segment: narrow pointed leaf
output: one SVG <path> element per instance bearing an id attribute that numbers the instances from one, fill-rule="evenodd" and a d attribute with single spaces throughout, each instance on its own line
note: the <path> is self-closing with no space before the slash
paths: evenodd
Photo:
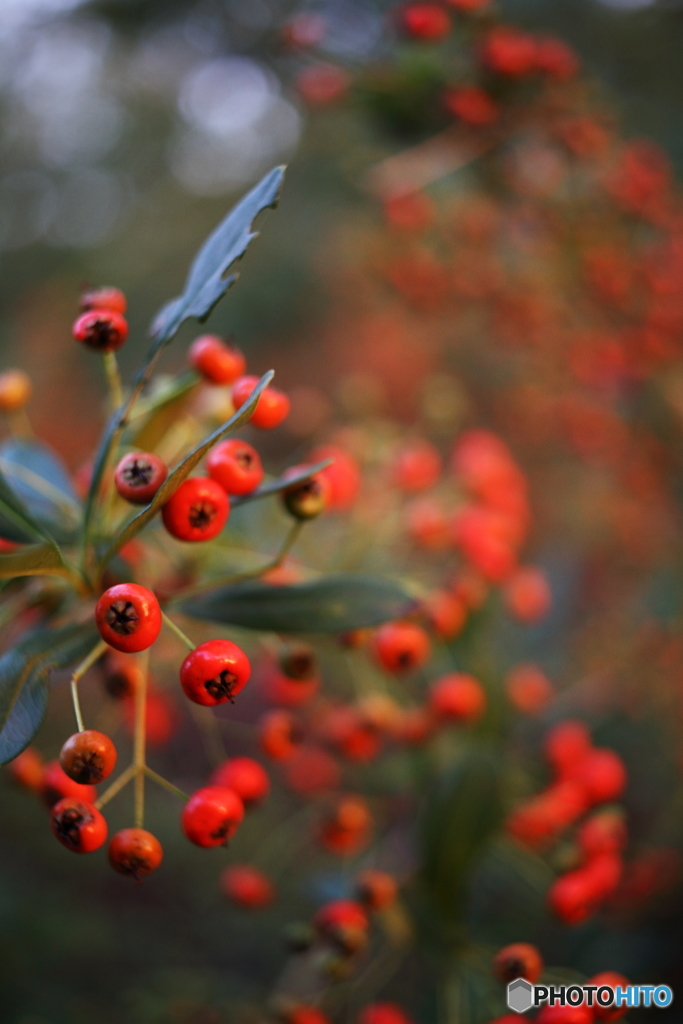
<path id="1" fill-rule="evenodd" d="M 288 477 L 280 477 L 266 483 L 248 494 L 237 497 L 231 497 L 231 507 L 238 507 L 246 503 L 276 494 L 294 485 L 305 481 L 334 462 L 334 458 L 329 458 L 320 462 L 304 468 L 299 472 Z"/>
<path id="2" fill-rule="evenodd" d="M 81 516 L 81 506 L 68 471 L 61 459 L 48 445 L 34 439 L 10 438 L 0 446 L 0 468 L 10 486 L 37 522 L 45 526 L 54 538 L 65 541 L 72 537 L 80 522 Z"/>
<path id="3" fill-rule="evenodd" d="M 25 576 L 38 575 L 69 575 L 58 548 L 51 544 L 34 544 L 25 546 L 14 552 L 0 555 L 0 579 L 8 579 Z"/>
<path id="4" fill-rule="evenodd" d="M 0 537 L 19 543 L 25 543 L 41 539 L 54 545 L 54 541 L 43 527 L 33 517 L 23 502 L 10 486 L 0 471 Z"/>
<path id="5" fill-rule="evenodd" d="M 402 617 L 414 610 L 416 602 L 399 582 L 385 578 L 351 574 L 335 574 L 318 580 L 285 586 L 276 586 L 257 580 L 221 587 L 183 603 L 182 611 L 193 618 L 281 633 L 341 633 Z"/>

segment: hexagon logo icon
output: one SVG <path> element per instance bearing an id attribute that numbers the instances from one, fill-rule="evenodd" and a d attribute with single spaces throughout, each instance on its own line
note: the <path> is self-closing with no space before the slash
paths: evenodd
<path id="1" fill-rule="evenodd" d="M 508 985 L 507 999 L 508 1007 L 517 1013 L 524 1013 L 532 1007 L 533 1003 L 533 987 L 529 982 L 519 977 Z"/>

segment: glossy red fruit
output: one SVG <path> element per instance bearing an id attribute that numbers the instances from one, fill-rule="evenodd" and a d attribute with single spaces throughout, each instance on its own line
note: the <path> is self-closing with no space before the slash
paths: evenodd
<path id="1" fill-rule="evenodd" d="M 170 534 L 180 541 L 197 542 L 207 541 L 216 537 L 222 530 L 228 520 L 230 509 L 229 498 L 221 486 L 209 477 L 193 477 L 183 482 L 162 509 L 162 517 L 164 525 Z"/>
<path id="2" fill-rule="evenodd" d="M 552 766 L 560 775 L 564 775 L 580 762 L 591 749 L 592 743 L 589 730 L 582 722 L 574 720 L 567 720 L 553 727 L 546 736 L 544 746 L 546 757 Z"/>
<path id="3" fill-rule="evenodd" d="M 325 905 L 318 910 L 314 918 L 314 926 L 322 938 L 332 941 L 347 952 L 353 952 L 361 948 L 366 944 L 369 924 L 366 912 L 360 904 L 349 900 L 338 900 Z"/>
<path id="4" fill-rule="evenodd" d="M 209 785 L 213 786 L 226 787 L 234 791 L 242 800 L 246 808 L 256 805 L 266 798 L 270 790 L 270 782 L 268 774 L 259 762 L 247 757 L 236 757 L 225 761 L 215 769 L 210 778 Z"/>
<path id="5" fill-rule="evenodd" d="M 209 848 L 227 844 L 234 835 L 244 816 L 244 806 L 238 795 L 233 790 L 224 787 L 210 786 L 196 791 L 190 798 L 182 811 L 181 820 L 182 829 L 189 840 L 200 847 Z"/>
<path id="6" fill-rule="evenodd" d="M 593 815 L 581 824 L 576 837 L 577 844 L 588 859 L 605 853 L 614 854 L 620 853 L 626 845 L 628 838 L 623 816 L 618 810 L 604 810 Z"/>
<path id="7" fill-rule="evenodd" d="M 620 987 L 623 991 L 631 984 L 626 977 L 616 972 L 607 971 L 600 973 L 589 979 L 585 984 L 600 987 L 606 986 L 613 989 Z M 593 1009 L 595 1020 L 601 1022 L 613 1022 L 625 1016 L 628 1011 L 628 1006 L 618 1006 L 604 1007 L 596 1004 Z"/>
<path id="8" fill-rule="evenodd" d="M 214 480 L 230 495 L 242 495 L 251 493 L 261 484 L 264 474 L 263 468 L 259 454 L 253 446 L 240 439 L 228 439 L 218 444 L 211 451 L 207 460 L 207 469 L 210 477 Z"/>
<path id="9" fill-rule="evenodd" d="M 384 668 L 393 672 L 402 672 L 421 667 L 429 658 L 432 649 L 429 638 L 422 627 L 409 622 L 389 622 L 379 627 L 375 635 L 373 644 L 375 655 Z"/>
<path id="10" fill-rule="evenodd" d="M 500 115 L 500 108 L 498 104 L 486 91 L 477 86 L 464 86 L 447 90 L 443 97 L 444 106 L 448 112 L 466 124 L 475 127 L 485 127 L 494 123 Z"/>
<path id="11" fill-rule="evenodd" d="M 572 772 L 572 778 L 585 789 L 588 800 L 592 803 L 600 803 L 613 800 L 621 795 L 626 786 L 627 780 L 626 770 L 622 760 L 616 753 L 607 749 L 593 749 L 580 761 L 576 764 Z"/>
<path id="12" fill-rule="evenodd" d="M 356 892 L 358 901 L 372 911 L 378 911 L 390 906 L 396 901 L 398 890 L 397 880 L 391 875 L 385 872 L 373 869 L 368 869 L 360 873 L 356 881 Z"/>
<path id="13" fill-rule="evenodd" d="M 451 27 L 451 22 L 447 12 L 439 5 L 435 3 L 411 3 L 404 7 L 400 14 L 400 23 L 403 30 L 408 36 L 422 41 L 431 42 L 441 41 L 449 34 Z"/>
<path id="14" fill-rule="evenodd" d="M 438 590 L 431 593 L 425 602 L 425 610 L 432 628 L 438 637 L 445 640 L 452 639 L 461 632 L 467 620 L 468 614 L 468 609 L 464 600 L 447 590 Z"/>
<path id="15" fill-rule="evenodd" d="M 115 471 L 114 480 L 118 494 L 129 503 L 144 505 L 150 502 L 165 480 L 168 474 L 167 466 L 160 457 L 152 453 L 143 453 L 133 452 L 123 457 L 118 464 Z"/>
<path id="16" fill-rule="evenodd" d="M 540 712 L 548 705 L 553 695 L 553 687 L 541 669 L 532 664 L 521 664 L 514 668 L 508 675 L 505 681 L 506 692 L 511 704 L 519 711 L 525 714 L 536 714 Z"/>
<path id="17" fill-rule="evenodd" d="M 93 785 L 82 785 L 69 778 L 63 770 L 58 760 L 54 760 L 45 764 L 42 783 L 42 794 L 47 805 L 51 807 L 63 798 L 73 798 L 87 804 L 95 803 L 97 796 L 97 791 Z"/>
<path id="18" fill-rule="evenodd" d="M 450 673 L 435 681 L 432 685 L 429 698 L 431 709 L 438 718 L 461 722 L 474 721 L 482 715 L 486 707 L 486 694 L 481 684 L 472 676 L 462 673 Z"/>
<path id="19" fill-rule="evenodd" d="M 507 985 L 518 978 L 524 978 L 532 984 L 536 982 L 543 972 L 543 961 L 539 952 L 534 945 L 526 943 L 513 943 L 499 950 L 493 961 L 493 973 L 502 984 Z"/>
<path id="20" fill-rule="evenodd" d="M 551 607 L 552 597 L 549 585 L 545 574 L 540 570 L 533 567 L 527 567 L 516 570 L 507 582 L 504 591 L 504 599 L 507 607 L 511 613 L 522 622 L 529 623 L 537 621 L 546 615 Z"/>
<path id="21" fill-rule="evenodd" d="M 23 787 L 38 793 L 43 792 L 44 766 L 42 758 L 38 751 L 32 747 L 28 747 L 8 764 L 8 769 L 14 781 Z"/>
<path id="22" fill-rule="evenodd" d="M 259 736 L 261 747 L 266 754 L 275 760 L 285 760 L 292 756 L 297 750 L 304 738 L 303 730 L 299 721 L 290 712 L 283 710 L 274 710 L 264 714 L 259 723 Z"/>
<path id="23" fill-rule="evenodd" d="M 162 618 L 158 600 L 152 592 L 138 584 L 124 583 L 110 588 L 99 598 L 95 610 L 95 621 L 102 639 L 114 649 L 127 653 L 136 653 L 147 649 L 156 641 L 161 628 Z"/>
<path id="24" fill-rule="evenodd" d="M 59 760 L 64 772 L 78 784 L 95 785 L 107 778 L 113 772 L 117 759 L 117 752 L 113 742 L 108 736 L 95 730 L 84 730 L 71 736 L 62 747 Z"/>
<path id="25" fill-rule="evenodd" d="M 308 462 L 313 465 L 330 458 L 334 460 L 330 465 L 320 471 L 320 475 L 326 477 L 330 485 L 328 504 L 330 510 L 344 511 L 350 508 L 354 503 L 358 495 L 361 484 L 361 473 L 357 462 L 347 451 L 336 445 L 323 445 L 315 448 L 308 456 Z"/>
<path id="26" fill-rule="evenodd" d="M 283 392 L 271 387 L 266 387 L 260 396 L 249 422 L 254 426 L 264 429 L 271 429 L 277 427 L 287 416 L 290 410 L 290 400 Z M 232 390 L 232 400 L 236 409 L 240 409 L 248 399 L 260 379 L 254 376 L 242 376 L 234 384 Z"/>
<path id="27" fill-rule="evenodd" d="M 161 864 L 163 857 L 163 849 L 157 838 L 149 832 L 141 828 L 134 827 L 121 830 L 114 835 L 109 845 L 108 856 L 110 864 L 118 873 L 132 877 L 137 881 L 155 871 Z"/>
<path id="28" fill-rule="evenodd" d="M 409 1017 L 401 1007 L 396 1004 L 388 1002 L 377 1002 L 365 1006 L 360 1012 L 357 1019 L 358 1024 L 413 1024 L 412 1018 Z"/>
<path id="29" fill-rule="evenodd" d="M 245 864 L 234 864 L 227 867 L 223 872 L 220 878 L 220 888 L 223 895 L 236 905 L 248 909 L 258 909 L 268 905 L 273 901 L 275 894 L 274 887 L 266 875 L 256 867 Z"/>
<path id="30" fill-rule="evenodd" d="M 90 348 L 102 352 L 108 352 L 117 350 L 125 343 L 128 333 L 128 323 L 121 314 L 114 311 L 103 309 L 93 309 L 80 315 L 73 325 L 72 332 L 75 339 Z"/>
<path id="31" fill-rule="evenodd" d="M 214 335 L 202 335 L 195 340 L 190 347 L 188 354 L 190 364 L 210 383 L 218 385 L 227 385 L 231 384 L 244 374 L 246 367 L 246 360 L 244 355 L 237 347 L 227 344 L 220 338 Z"/>
<path id="32" fill-rule="evenodd" d="M 412 492 L 426 489 L 432 487 L 439 479 L 442 467 L 442 460 L 436 448 L 426 440 L 417 440 L 410 443 L 397 453 L 392 468 L 392 474 L 395 485 L 402 490 Z"/>
<path id="33" fill-rule="evenodd" d="M 107 839 L 107 823 L 100 811 L 91 803 L 71 798 L 64 798 L 56 803 L 52 809 L 51 818 L 51 825 L 54 836 L 66 847 L 76 853 L 89 853 L 101 847 Z"/>
<path id="34" fill-rule="evenodd" d="M 104 286 L 88 290 L 82 294 L 80 301 L 80 311 L 85 312 L 95 309 L 111 311 L 123 315 L 127 308 L 127 300 L 125 295 L 120 289 L 110 286 Z"/>
<path id="35" fill-rule="evenodd" d="M 529 35 L 513 27 L 507 26 L 498 26 L 491 30 L 485 40 L 482 55 L 484 64 L 492 71 L 505 76 L 515 78 L 523 77 L 532 73 L 536 67 L 536 45 L 534 39 Z"/>
<path id="36" fill-rule="evenodd" d="M 187 655 L 180 668 L 180 683 L 187 697 L 195 703 L 207 706 L 214 706 L 228 701 L 233 702 L 235 697 L 244 687 L 248 681 L 251 673 L 251 667 L 248 658 L 238 646 L 228 640 L 216 639 L 201 644 Z"/>

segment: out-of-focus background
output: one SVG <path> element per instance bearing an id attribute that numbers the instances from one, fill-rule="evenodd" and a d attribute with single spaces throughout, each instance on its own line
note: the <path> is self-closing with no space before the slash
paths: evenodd
<path id="1" fill-rule="evenodd" d="M 303 59 L 281 44 L 281 25 L 301 9 L 324 15 L 327 28 L 318 56 L 359 70 L 385 54 L 389 4 L 367 0 L 340 0 L 298 6 L 284 0 L 0 0 L 0 353 L 3 366 L 22 365 L 34 380 L 33 422 L 75 470 L 90 454 L 101 413 L 100 366 L 84 358 L 69 332 L 82 284 L 116 284 L 128 294 L 132 342 L 120 355 L 124 372 L 134 368 L 153 314 L 180 287 L 189 260 L 204 237 L 239 195 L 274 163 L 290 164 L 281 205 L 246 258 L 240 283 L 212 316 L 211 330 L 234 337 L 257 371 L 274 364 L 285 387 L 312 388 L 301 400 L 322 423 L 345 381 L 329 381 L 319 360 L 305 378 L 309 348 L 323 332 L 334 297 L 330 288 L 340 231 L 377 219 L 376 203 L 365 187 L 367 169 L 412 141 L 385 132 L 354 104 L 311 113 L 292 85 Z M 334 893 L 325 865 L 312 861 L 308 886 L 257 920 L 226 907 L 216 896 L 215 863 L 208 872 L 206 854 L 172 840 L 162 882 L 127 889 L 96 864 L 71 858 L 46 835 L 45 823 L 19 792 L 4 787 L 0 820 L 0 1020 L 14 1024 L 219 1024 L 225 1020 L 259 1020 L 244 1009 L 276 973 L 283 956 L 276 940 L 285 922 L 310 910 L 310 897 Z M 666 149 L 678 173 L 683 171 L 683 2 L 641 0 L 510 0 L 500 6 L 519 26 L 559 34 L 577 50 L 588 76 L 618 119 L 625 137 L 647 135 Z M 680 942 L 680 916 L 659 920 L 655 918 L 636 935 L 615 931 L 600 939 L 603 959 L 633 966 Z M 62 740 L 67 695 L 60 689 L 41 745 L 55 753 Z M 177 807 L 153 800 L 151 815 L 160 832 L 174 834 Z M 196 737 L 189 732 L 177 749 L 159 756 L 176 778 Z M 183 365 L 183 342 L 168 356 L 169 369 Z M 636 756 L 649 754 L 647 739 L 639 732 Z M 181 343 L 194 336 L 186 326 Z"/>

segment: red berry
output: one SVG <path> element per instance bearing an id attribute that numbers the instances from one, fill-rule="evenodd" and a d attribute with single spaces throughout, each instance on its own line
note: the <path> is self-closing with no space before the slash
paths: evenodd
<path id="1" fill-rule="evenodd" d="M 517 569 L 507 582 L 504 591 L 505 602 L 510 612 L 517 618 L 526 623 L 534 622 L 546 615 L 551 606 L 552 596 L 546 576 L 541 570 L 531 567 Z"/>
<path id="2" fill-rule="evenodd" d="M 282 491 L 281 497 L 286 510 L 297 519 L 305 521 L 317 517 L 326 509 L 329 503 L 330 485 L 328 479 L 323 474 L 319 473 L 302 482 L 291 485 Z M 308 468 L 305 466 L 295 466 L 289 468 L 283 475 L 285 479 L 295 475 Z"/>
<path id="3" fill-rule="evenodd" d="M 42 794 L 47 804 L 51 807 L 63 798 L 73 798 L 87 804 L 94 803 L 97 798 L 97 791 L 94 786 L 79 784 L 67 776 L 58 761 L 54 760 L 46 764 L 44 769 Z"/>
<path id="4" fill-rule="evenodd" d="M 190 364 L 210 383 L 218 385 L 230 385 L 243 374 L 246 368 L 246 359 L 242 352 L 235 346 L 226 344 L 221 338 L 213 335 L 204 335 L 197 338 L 190 347 L 188 355 Z"/>
<path id="5" fill-rule="evenodd" d="M 94 309 L 80 315 L 74 323 L 72 329 L 73 337 L 78 341 L 95 350 L 103 352 L 115 351 L 125 343 L 128 333 L 128 323 L 120 313 L 104 309 Z"/>
<path id="6" fill-rule="evenodd" d="M 578 73 L 580 66 L 579 60 L 573 50 L 561 40 L 554 37 L 543 37 L 536 40 L 536 52 L 535 59 L 537 68 L 552 78 L 563 81 L 571 79 Z"/>
<path id="7" fill-rule="evenodd" d="M 607 749 L 593 749 L 580 761 L 576 764 L 572 772 L 572 778 L 585 789 L 588 800 L 592 803 L 599 803 L 613 800 L 620 796 L 624 789 L 627 781 L 626 770 L 620 757 L 612 751 Z"/>
<path id="8" fill-rule="evenodd" d="M 626 977 L 616 972 L 606 971 L 598 974 L 588 980 L 586 985 L 601 987 L 605 986 L 614 989 L 619 987 L 624 991 L 630 984 Z M 595 1020 L 602 1022 L 613 1022 L 625 1016 L 629 1007 L 613 1005 L 609 1007 L 603 1007 L 596 1003 L 593 1010 Z"/>
<path id="9" fill-rule="evenodd" d="M 362 798 L 354 796 L 341 797 L 326 819 L 320 833 L 320 839 L 323 846 L 332 852 L 342 855 L 352 855 L 368 844 L 372 822 L 370 810 Z"/>
<path id="10" fill-rule="evenodd" d="M 604 810 L 595 814 L 582 823 L 576 837 L 578 845 L 588 859 L 604 853 L 617 854 L 624 848 L 627 842 L 627 835 L 626 828 L 622 814 L 615 810 Z"/>
<path id="11" fill-rule="evenodd" d="M 348 952 L 352 952 L 363 947 L 367 940 L 367 934 L 369 923 L 366 912 L 360 904 L 349 900 L 339 900 L 327 904 L 318 910 L 314 918 L 314 924 L 321 937 L 332 941 Z"/>
<path id="12" fill-rule="evenodd" d="M 73 735 L 65 742 L 60 753 L 60 764 L 67 775 L 76 782 L 83 785 L 100 783 L 110 775 L 114 769 L 117 759 L 116 749 L 111 739 L 103 733 L 93 730 L 84 730 Z"/>
<path id="13" fill-rule="evenodd" d="M 36 749 L 32 747 L 28 747 L 8 764 L 8 768 L 15 782 L 24 787 L 38 793 L 42 792 L 44 781 L 44 767 L 42 758 Z"/>
<path id="14" fill-rule="evenodd" d="M 331 1024 L 330 1019 L 316 1007 L 301 1004 L 288 1010 L 282 1015 L 286 1024 Z"/>
<path id="15" fill-rule="evenodd" d="M 274 388 L 266 387 L 260 396 L 250 419 L 251 424 L 262 429 L 271 429 L 277 427 L 288 415 L 290 408 L 290 400 L 284 393 Z M 234 384 L 232 390 L 232 400 L 236 409 L 241 408 L 249 398 L 259 381 L 256 376 L 242 376 Z"/>
<path id="16" fill-rule="evenodd" d="M 438 480 L 441 473 L 442 465 L 441 458 L 435 447 L 425 440 L 418 440 L 409 444 L 400 451 L 395 458 L 392 469 L 394 482 L 397 487 L 406 491 L 414 491 L 423 490 L 433 486 Z"/>
<path id="17" fill-rule="evenodd" d="M 70 798 L 64 798 L 54 805 L 51 816 L 51 825 L 54 836 L 66 847 L 76 853 L 89 853 L 101 847 L 107 839 L 107 823 L 103 816 L 92 803 Z"/>
<path id="18" fill-rule="evenodd" d="M 270 790 L 270 781 L 267 773 L 260 763 L 248 757 L 237 757 L 225 761 L 215 769 L 210 778 L 209 785 L 226 787 L 233 790 L 242 800 L 246 808 L 260 803 L 268 794 Z"/>
<path id="19" fill-rule="evenodd" d="M 483 52 L 483 61 L 490 70 L 509 77 L 522 77 L 528 75 L 534 71 L 536 66 L 536 45 L 534 39 L 525 33 L 515 28 L 507 26 L 499 26 L 490 31 L 485 41 Z"/>
<path id="20" fill-rule="evenodd" d="M 341 99 L 347 91 L 351 80 L 347 71 L 337 65 L 326 63 L 319 63 L 303 68 L 296 77 L 295 84 L 300 97 L 311 107 L 323 107 L 334 103 Z"/>
<path id="21" fill-rule="evenodd" d="M 356 891 L 359 902 L 373 911 L 381 910 L 393 904 L 397 898 L 398 886 L 395 878 L 388 873 L 372 869 L 367 869 L 358 876 L 356 883 Z"/>
<path id="22" fill-rule="evenodd" d="M 389 622 L 378 628 L 374 638 L 374 651 L 380 663 L 389 671 L 402 672 L 418 668 L 427 662 L 431 652 L 430 640 L 423 628 L 412 623 L 402 622 Z"/>
<path id="23" fill-rule="evenodd" d="M 276 760 L 285 760 L 293 755 L 303 740 L 303 732 L 299 722 L 292 714 L 284 710 L 274 710 L 265 714 L 259 722 L 259 736 L 261 747 L 267 755 Z"/>
<path id="24" fill-rule="evenodd" d="M 357 1019 L 358 1024 L 413 1024 L 412 1020 L 404 1011 L 401 1007 L 396 1004 L 388 1002 L 377 1002 L 365 1006 L 360 1012 Z"/>
<path id="25" fill-rule="evenodd" d="M 234 702 L 234 697 L 244 688 L 250 676 L 251 668 L 248 658 L 238 646 L 228 640 L 218 639 L 203 643 L 189 653 L 183 662 L 180 671 L 180 683 L 187 697 L 195 703 L 207 706 L 213 706 L 229 701 Z"/>
<path id="26" fill-rule="evenodd" d="M 209 477 L 193 477 L 183 482 L 162 509 L 162 516 L 164 525 L 170 534 L 179 540 L 191 542 L 198 542 L 212 540 L 221 532 L 229 517 L 230 507 L 228 496 L 221 486 Z"/>
<path id="27" fill-rule="evenodd" d="M 199 846 L 208 848 L 227 844 L 234 835 L 244 816 L 244 806 L 238 795 L 228 787 L 208 786 L 195 792 L 184 807 L 181 818 L 182 827 L 187 839 Z"/>
<path id="28" fill-rule="evenodd" d="M 568 720 L 552 728 L 545 738 L 544 747 L 546 756 L 557 773 L 563 775 L 574 768 L 585 756 L 591 749 L 592 743 L 590 733 L 586 726 L 580 721 Z"/>
<path id="29" fill-rule="evenodd" d="M 265 907 L 273 901 L 275 893 L 272 883 L 262 871 L 250 865 L 242 864 L 235 864 L 227 867 L 223 872 L 220 879 L 220 887 L 222 892 L 229 900 L 237 905 L 245 908 L 254 909 Z"/>
<path id="30" fill-rule="evenodd" d="M 162 846 L 156 837 L 144 829 L 135 827 L 124 829 L 114 835 L 109 845 L 108 854 L 110 865 L 119 873 L 132 877 L 137 881 L 156 870 L 161 864 L 163 857 Z"/>
<path id="31" fill-rule="evenodd" d="M 130 503 L 144 505 L 150 502 L 165 480 L 168 474 L 167 466 L 159 456 L 151 453 L 141 453 L 133 452 L 123 457 L 117 465 L 114 477 L 115 486 L 119 495 Z"/>
<path id="32" fill-rule="evenodd" d="M 444 106 L 449 113 L 458 118 L 466 124 L 476 127 L 484 127 L 492 124 L 498 119 L 500 112 L 499 106 L 486 91 L 476 86 L 465 86 L 447 90 L 443 98 Z"/>
<path id="33" fill-rule="evenodd" d="M 208 475 L 215 481 L 230 495 L 242 495 L 251 493 L 261 484 L 264 474 L 260 456 L 253 446 L 240 439 L 228 439 L 217 445 L 210 453 L 207 460 Z"/>
<path id="34" fill-rule="evenodd" d="M 123 583 L 110 588 L 98 600 L 95 610 L 95 620 L 102 639 L 114 649 L 127 653 L 136 653 L 147 649 L 156 641 L 161 628 L 162 618 L 158 600 L 152 592 L 137 584 Z"/>
<path id="35" fill-rule="evenodd" d="M 400 16 L 401 26 L 406 34 L 412 37 L 423 41 L 434 42 L 444 39 L 450 32 L 451 24 L 448 14 L 440 5 L 433 3 L 416 3 L 405 6 Z"/>
<path id="36" fill-rule="evenodd" d="M 506 985 L 518 978 L 524 978 L 533 985 L 541 975 L 543 970 L 543 962 L 539 952 L 535 946 L 525 943 L 513 943 L 500 950 L 493 959 L 493 970 L 496 977 L 500 982 Z"/>
<path id="37" fill-rule="evenodd" d="M 505 685 L 508 698 L 513 706 L 519 711 L 526 714 L 537 714 L 545 708 L 553 696 L 552 686 L 542 670 L 533 664 L 522 664 L 511 670 L 506 679 Z"/>
<path id="38" fill-rule="evenodd" d="M 432 683 L 430 694 L 430 706 L 432 710 L 438 717 L 458 721 L 474 721 L 482 715 L 486 706 L 486 694 L 481 684 L 472 676 L 461 673 L 451 673 Z"/>
<path id="39" fill-rule="evenodd" d="M 361 483 L 360 469 L 355 459 L 342 448 L 335 445 L 322 445 L 314 449 L 308 456 L 308 463 L 315 464 L 330 458 L 334 460 L 329 466 L 320 471 L 320 475 L 326 477 L 330 485 L 330 491 L 328 501 L 328 507 L 332 510 L 345 510 L 351 507 L 356 499 Z"/>
<path id="40" fill-rule="evenodd" d="M 85 312 L 95 309 L 100 310 L 106 310 L 123 315 L 127 308 L 127 302 L 125 294 L 119 288 L 108 286 L 105 286 L 89 290 L 83 293 L 80 300 L 80 311 Z"/>

